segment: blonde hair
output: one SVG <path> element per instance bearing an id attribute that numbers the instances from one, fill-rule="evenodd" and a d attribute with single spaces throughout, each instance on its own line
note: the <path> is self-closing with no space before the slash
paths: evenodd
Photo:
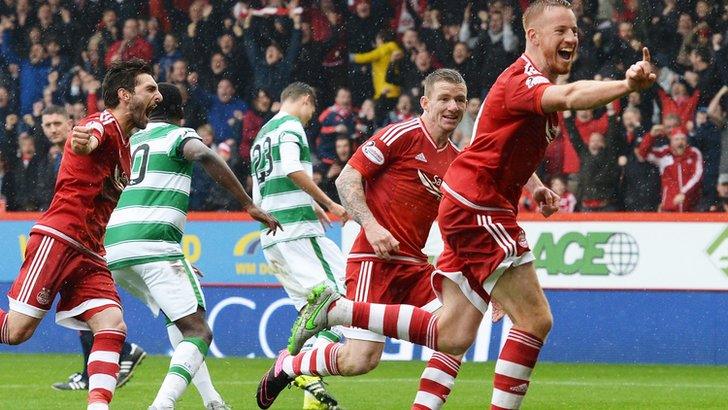
<path id="1" fill-rule="evenodd" d="M 563 7 L 568 9 L 572 9 L 571 2 L 564 0 L 534 0 L 528 7 L 524 13 L 522 19 L 523 26 L 525 31 L 527 31 L 531 21 L 536 17 L 542 14 L 547 8 L 552 7 Z"/>

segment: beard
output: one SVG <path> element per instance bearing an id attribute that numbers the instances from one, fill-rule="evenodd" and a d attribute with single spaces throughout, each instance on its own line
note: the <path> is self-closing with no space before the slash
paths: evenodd
<path id="1" fill-rule="evenodd" d="M 132 114 L 131 117 L 132 123 L 135 127 L 139 129 L 145 129 L 148 123 L 148 118 L 146 114 L 146 108 L 141 104 L 134 103 L 130 105 L 130 109 Z"/>

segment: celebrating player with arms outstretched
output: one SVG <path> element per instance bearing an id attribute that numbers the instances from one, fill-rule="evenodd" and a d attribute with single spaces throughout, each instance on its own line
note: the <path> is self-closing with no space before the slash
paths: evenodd
<path id="1" fill-rule="evenodd" d="M 433 268 L 422 251 L 435 218 L 442 195 L 439 189 L 445 171 L 458 154 L 458 150 L 448 139 L 461 120 L 465 109 L 467 92 L 464 79 L 456 70 L 439 69 L 424 79 L 424 96 L 420 99 L 424 112 L 421 117 L 389 126 L 381 130 L 357 150 L 337 180 L 337 185 L 347 211 L 362 227 L 348 257 L 346 273 L 347 296 L 355 301 L 385 303 L 407 303 L 432 312 L 441 306 L 429 284 Z M 367 373 L 376 367 L 383 353 L 385 337 L 364 329 L 345 329 L 344 334 L 348 340 L 342 345 L 333 343 L 291 356 L 285 351 L 281 352 L 276 366 L 264 377 L 261 386 L 267 381 L 268 389 L 258 393 L 276 397 L 272 386 L 284 387 L 295 375 L 338 375 L 351 376 Z M 460 365 L 460 357 L 452 357 L 436 352 L 428 363 L 415 402 L 417 409 L 439 409 L 449 393 Z"/>
<path id="2" fill-rule="evenodd" d="M 581 81 L 564 85 L 553 85 L 559 75 L 568 74 L 578 45 L 576 18 L 569 3 L 563 0 L 538 0 L 531 3 L 523 17 L 526 40 L 526 52 L 499 76 L 480 111 L 472 143 L 452 164 L 445 175 L 442 190 L 445 196 L 440 205 L 438 220 L 446 246 L 433 277 L 433 285 L 444 306 L 439 317 L 410 305 L 381 305 L 349 300 L 322 286 L 316 288 L 309 297 L 310 302 L 296 322 L 289 347 L 292 352 L 297 352 L 302 339 L 326 326 L 345 325 L 366 328 L 385 335 L 411 341 L 449 354 L 462 354 L 470 347 L 491 297 L 497 299 L 514 323 L 496 364 L 491 409 L 518 408 L 528 388 L 531 373 L 552 323 L 550 308 L 539 284 L 525 235 L 516 222 L 517 202 L 523 188 L 528 189 L 547 217 L 558 209 L 559 197 L 544 186 L 534 173 L 555 133 L 556 111 L 595 108 L 633 92 L 649 88 L 655 81 L 647 48 L 643 52 L 643 60 L 631 66 L 622 81 Z"/>
<path id="3" fill-rule="evenodd" d="M 142 59 L 113 63 L 103 80 L 103 95 L 107 110 L 91 115 L 80 121 L 82 128 L 68 139 L 57 180 L 55 195 L 49 208 L 32 228 L 22 267 L 8 294 L 10 312 L 0 311 L 0 343 L 19 344 L 30 338 L 51 305 L 56 295 L 61 294 L 57 309 L 56 322 L 69 328 L 93 331 L 94 339 L 88 365 L 89 382 L 88 409 L 107 409 L 113 395 L 119 370 L 119 356 L 126 333 L 118 294 L 104 258 L 103 238 L 108 220 L 130 175 L 129 137 L 135 128 L 144 128 L 148 121 L 148 113 L 162 100 L 150 68 Z"/>

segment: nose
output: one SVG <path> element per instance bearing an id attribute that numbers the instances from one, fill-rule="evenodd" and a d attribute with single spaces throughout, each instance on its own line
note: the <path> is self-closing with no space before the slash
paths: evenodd
<path id="1" fill-rule="evenodd" d="M 157 91 L 154 97 L 154 100 L 156 104 L 159 104 L 163 99 L 163 98 L 160 92 L 158 91 Z"/>

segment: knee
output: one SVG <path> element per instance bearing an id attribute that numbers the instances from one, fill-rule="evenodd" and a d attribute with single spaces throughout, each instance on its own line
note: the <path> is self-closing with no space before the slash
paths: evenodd
<path id="1" fill-rule="evenodd" d="M 345 376 L 353 376 L 365 374 L 376 368 L 380 360 L 381 355 L 374 352 L 351 352 L 342 348 L 337 362 L 340 373 Z"/>
<path id="2" fill-rule="evenodd" d="M 471 346 L 475 338 L 475 335 L 464 334 L 460 334 L 453 337 L 449 337 L 448 340 L 443 341 L 441 340 L 437 347 L 440 352 L 455 356 L 460 356 L 464 355 Z"/>
<path id="3" fill-rule="evenodd" d="M 198 330 L 198 337 L 204 341 L 208 346 L 211 345 L 213 338 L 213 334 L 210 328 L 205 324 L 202 328 Z"/>
<path id="4" fill-rule="evenodd" d="M 515 325 L 524 330 L 543 340 L 546 338 L 553 326 L 553 315 L 548 307 L 544 307 L 544 308 L 533 311 L 518 320 L 513 321 Z"/>
<path id="5" fill-rule="evenodd" d="M 119 317 L 119 319 L 115 321 L 114 322 L 111 327 L 112 328 L 119 331 L 124 333 L 125 335 L 127 332 L 127 326 L 124 321 L 123 318 Z"/>
<path id="6" fill-rule="evenodd" d="M 213 335 L 211 330 L 204 320 L 197 323 L 176 323 L 184 338 L 191 337 L 198 338 L 204 341 L 208 346 L 212 343 Z"/>

